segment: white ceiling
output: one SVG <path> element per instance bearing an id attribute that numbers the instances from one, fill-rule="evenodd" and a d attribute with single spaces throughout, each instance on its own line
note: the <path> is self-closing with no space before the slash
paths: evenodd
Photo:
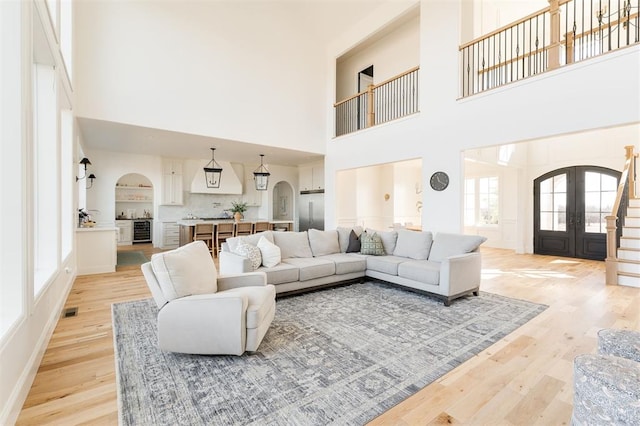
<path id="1" fill-rule="evenodd" d="M 128 124 L 78 117 L 78 121 L 85 145 L 88 150 L 101 150 L 179 158 L 211 158 L 210 147 L 216 147 L 215 160 L 244 163 L 259 163 L 259 154 L 265 154 L 265 163 L 286 166 L 294 166 L 321 160 L 324 154 L 279 148 L 229 140 L 144 127 Z M 327 43 L 338 34 L 387 0 L 256 0 L 266 2 L 271 2 L 274 7 L 279 7 L 291 16 L 291 22 L 298 27 L 302 37 L 307 37 Z M 393 0 L 411 2 L 412 0 Z"/>

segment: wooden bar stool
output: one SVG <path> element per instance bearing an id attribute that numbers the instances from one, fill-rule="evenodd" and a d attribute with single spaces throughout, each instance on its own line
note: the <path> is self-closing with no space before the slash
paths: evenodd
<path id="1" fill-rule="evenodd" d="M 263 222 L 255 222 L 254 226 L 253 233 L 256 233 L 265 231 L 269 230 L 269 222 L 265 221 L 261 221 Z"/>
<path id="2" fill-rule="evenodd" d="M 221 244 L 229 238 L 234 237 L 235 224 L 232 221 L 227 223 L 218 223 L 216 228 L 215 249 L 215 255 L 216 257 L 221 250 Z"/>
<path id="3" fill-rule="evenodd" d="M 207 224 L 199 223 L 195 225 L 193 241 L 202 240 L 206 243 L 209 249 L 212 254 L 214 245 L 213 243 L 214 237 L 214 224 Z"/>
<path id="4" fill-rule="evenodd" d="M 238 236 L 249 235 L 252 233 L 253 229 L 253 224 L 250 222 L 238 222 L 236 223 L 235 224 L 235 236 Z"/>

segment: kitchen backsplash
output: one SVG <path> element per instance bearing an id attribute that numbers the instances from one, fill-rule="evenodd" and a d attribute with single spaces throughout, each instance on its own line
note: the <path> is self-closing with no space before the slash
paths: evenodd
<path id="1" fill-rule="evenodd" d="M 178 206 L 160 205 L 158 208 L 158 218 L 156 219 L 167 221 L 179 220 L 187 217 L 191 215 L 201 218 L 221 217 L 226 214 L 230 216 L 232 215 L 224 211 L 230 208 L 232 201 L 241 201 L 243 196 L 235 195 L 215 195 L 191 193 L 187 191 L 183 193 L 183 206 Z M 250 217 L 252 209 L 258 209 L 250 207 L 247 211 L 246 215 Z"/>

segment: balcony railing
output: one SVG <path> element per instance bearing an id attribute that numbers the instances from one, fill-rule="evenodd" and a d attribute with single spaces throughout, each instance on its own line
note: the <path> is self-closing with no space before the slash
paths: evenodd
<path id="1" fill-rule="evenodd" d="M 549 0 L 550 6 L 459 47 L 461 58 L 462 82 L 461 93 L 463 97 L 472 95 L 566 65 L 639 43 L 640 41 L 639 0 Z"/>
<path id="2" fill-rule="evenodd" d="M 372 85 L 366 90 L 334 104 L 336 125 L 336 136 L 347 134 L 406 116 L 418 112 L 418 73 L 419 67 L 415 67 L 401 74 L 376 85 Z"/>

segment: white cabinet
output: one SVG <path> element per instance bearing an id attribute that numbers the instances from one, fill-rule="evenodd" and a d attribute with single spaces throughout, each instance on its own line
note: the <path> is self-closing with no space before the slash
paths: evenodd
<path id="1" fill-rule="evenodd" d="M 161 205 L 183 205 L 183 186 L 182 163 L 180 160 L 164 159 L 163 163 L 162 196 Z"/>
<path id="2" fill-rule="evenodd" d="M 116 226 L 119 230 L 118 237 L 118 245 L 131 245 L 133 237 L 133 229 L 131 220 L 116 220 Z"/>
<path id="3" fill-rule="evenodd" d="M 179 225 L 175 222 L 162 222 L 161 227 L 161 249 L 168 249 L 177 248 L 179 245 L 179 237 L 180 229 Z"/>
<path id="4" fill-rule="evenodd" d="M 324 189 L 324 165 L 315 165 L 313 166 L 303 166 L 299 168 L 299 185 L 301 191 L 318 190 Z"/>
<path id="5" fill-rule="evenodd" d="M 101 273 L 115 272 L 117 263 L 116 228 L 97 228 L 80 228 L 76 230 L 76 247 L 78 275 L 96 274 Z"/>

